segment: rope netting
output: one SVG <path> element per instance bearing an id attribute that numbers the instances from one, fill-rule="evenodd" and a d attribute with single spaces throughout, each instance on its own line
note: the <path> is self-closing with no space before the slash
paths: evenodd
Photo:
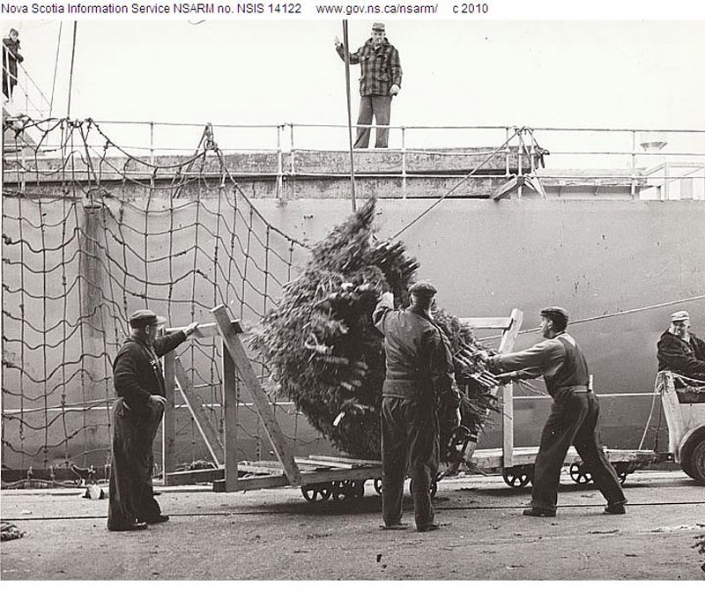
<path id="1" fill-rule="evenodd" d="M 6 148 L 3 190 L 3 325 L 2 438 L 4 467 L 19 468 L 109 463 L 110 407 L 115 397 L 112 381 L 112 359 L 129 334 L 127 318 L 134 310 L 147 307 L 167 317 L 169 326 L 184 326 L 193 321 L 212 324 L 211 308 L 223 304 L 245 325 L 258 322 L 307 258 L 308 248 L 269 223 L 233 178 L 208 126 L 191 156 L 147 159 L 124 152 L 95 122 L 62 120 L 34 121 L 26 119 L 15 133 L 16 148 Z M 215 427 L 222 433 L 221 350 L 218 338 L 189 339 L 177 352 Z M 269 457 L 270 449 L 258 417 L 243 390 L 239 390 L 238 441 L 243 458 Z M 188 409 L 177 410 L 177 464 L 187 465 L 209 456 Z M 293 404 L 274 404 L 275 413 L 295 452 L 321 439 L 311 428 L 300 438 L 301 418 Z M 59 136 L 62 141 L 47 153 L 41 142 Z M 266 367 L 259 365 L 261 376 L 266 377 Z"/>

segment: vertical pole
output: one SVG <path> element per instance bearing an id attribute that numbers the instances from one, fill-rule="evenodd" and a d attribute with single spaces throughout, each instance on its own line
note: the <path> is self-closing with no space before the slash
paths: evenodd
<path id="1" fill-rule="evenodd" d="M 636 189 L 636 154 L 637 134 L 635 130 L 632 130 L 632 138 L 631 161 L 631 199 L 635 201 Z"/>
<path id="2" fill-rule="evenodd" d="M 402 162 L 402 195 L 403 199 L 407 199 L 407 164 L 406 139 L 405 132 L 406 134 L 406 127 L 401 125 L 401 140 Z"/>
<path id="3" fill-rule="evenodd" d="M 173 352 L 169 352 L 164 358 L 165 397 L 166 401 L 162 426 L 162 452 L 163 474 L 163 484 L 168 486 L 168 474 L 174 472 L 176 468 L 176 437 L 175 414 L 175 356 Z"/>
<path id="4" fill-rule="evenodd" d="M 150 122 L 150 160 L 153 165 L 154 161 L 154 122 Z"/>
<path id="5" fill-rule="evenodd" d="M 354 158 L 352 134 L 351 100 L 350 85 L 350 69 L 349 54 L 348 31 L 348 24 L 347 20 L 343 20 L 343 37 L 345 64 L 346 87 L 347 109 L 348 128 L 350 167 L 351 193 L 352 209 L 354 213 L 356 209 L 355 170 L 354 163 Z"/>
<path id="6" fill-rule="evenodd" d="M 277 171 L 276 196 L 278 201 L 282 203 L 283 197 L 282 191 L 283 185 L 283 163 L 282 140 L 281 134 L 282 134 L 283 125 L 277 125 Z"/>
<path id="7" fill-rule="evenodd" d="M 502 404 L 503 408 L 502 413 L 503 452 L 503 467 L 507 468 L 514 465 L 513 458 L 514 441 L 513 418 L 513 384 L 509 383 L 502 387 Z"/>
<path id="8" fill-rule="evenodd" d="M 224 431 L 224 460 L 225 492 L 236 491 L 238 486 L 237 426 L 237 415 L 236 370 L 234 362 L 225 343 L 221 337 L 221 353 L 222 357 L 223 385 L 222 391 L 223 395 L 224 415 L 223 421 Z"/>
<path id="9" fill-rule="evenodd" d="M 71 110 L 71 104 L 72 90 L 74 67 L 76 46 L 77 30 L 77 21 L 74 21 L 73 34 L 72 50 L 70 66 L 69 83 L 68 89 L 67 112 L 67 118 L 71 119 L 70 118 Z"/>

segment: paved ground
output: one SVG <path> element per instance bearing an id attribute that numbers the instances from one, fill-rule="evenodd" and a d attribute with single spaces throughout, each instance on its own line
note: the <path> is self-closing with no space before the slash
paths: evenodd
<path id="1" fill-rule="evenodd" d="M 520 514 L 530 499 L 530 487 L 518 490 L 507 487 L 499 477 L 465 476 L 442 481 L 435 503 L 439 521 L 444 524 L 438 532 L 421 534 L 414 531 L 389 532 L 380 530 L 380 500 L 368 482 L 364 498 L 355 501 L 307 503 L 296 488 L 225 494 L 213 493 L 208 486 L 164 489 L 158 500 L 172 520 L 142 532 L 118 533 L 106 531 L 107 500 L 82 499 L 78 490 L 5 490 L 0 494 L 2 518 L 26 532 L 24 537 L 0 545 L 2 580 L 543 580 L 675 580 L 698 582 L 705 581 L 705 555 L 698 550 L 705 534 L 705 489 L 680 472 L 640 471 L 629 477 L 624 488 L 630 503 L 627 516 L 602 515 L 603 499 L 593 487 L 576 486 L 566 475 L 560 491 L 560 506 L 557 518 L 526 518 Z"/>

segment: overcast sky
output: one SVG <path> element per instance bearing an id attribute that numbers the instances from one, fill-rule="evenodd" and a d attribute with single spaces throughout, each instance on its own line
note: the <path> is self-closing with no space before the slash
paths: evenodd
<path id="1" fill-rule="evenodd" d="M 399 50 L 404 73 L 401 95 L 393 101 L 392 125 L 525 125 L 536 127 L 705 128 L 705 78 L 701 75 L 705 53 L 705 26 L 703 21 L 514 21 L 386 20 L 388 38 Z M 333 36 L 342 36 L 342 21 L 327 19 L 303 21 L 165 20 L 78 21 L 71 112 L 73 118 L 236 124 L 318 123 L 343 125 L 347 123 L 344 64 L 334 51 Z M 73 22 L 28 20 L 4 23 L 19 27 L 26 68 L 49 100 L 56 70 L 53 116 L 66 116 Z M 351 20 L 349 25 L 351 48 L 356 49 L 369 35 L 371 20 Z M 352 66 L 353 123 L 357 115 L 359 66 Z"/>

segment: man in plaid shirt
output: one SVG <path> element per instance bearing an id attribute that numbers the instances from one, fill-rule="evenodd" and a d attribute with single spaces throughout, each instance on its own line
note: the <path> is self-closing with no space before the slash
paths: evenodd
<path id="1" fill-rule="evenodd" d="M 368 148 L 371 127 L 373 115 L 377 124 L 375 148 L 388 148 L 388 140 L 391 106 L 392 97 L 400 92 L 402 73 L 398 50 L 385 38 L 385 27 L 383 23 L 373 23 L 372 36 L 357 52 L 349 54 L 349 63 L 361 65 L 360 90 L 361 99 L 358 120 L 357 136 L 354 148 Z M 345 48 L 336 36 L 335 43 L 336 49 L 341 58 L 345 60 Z"/>

